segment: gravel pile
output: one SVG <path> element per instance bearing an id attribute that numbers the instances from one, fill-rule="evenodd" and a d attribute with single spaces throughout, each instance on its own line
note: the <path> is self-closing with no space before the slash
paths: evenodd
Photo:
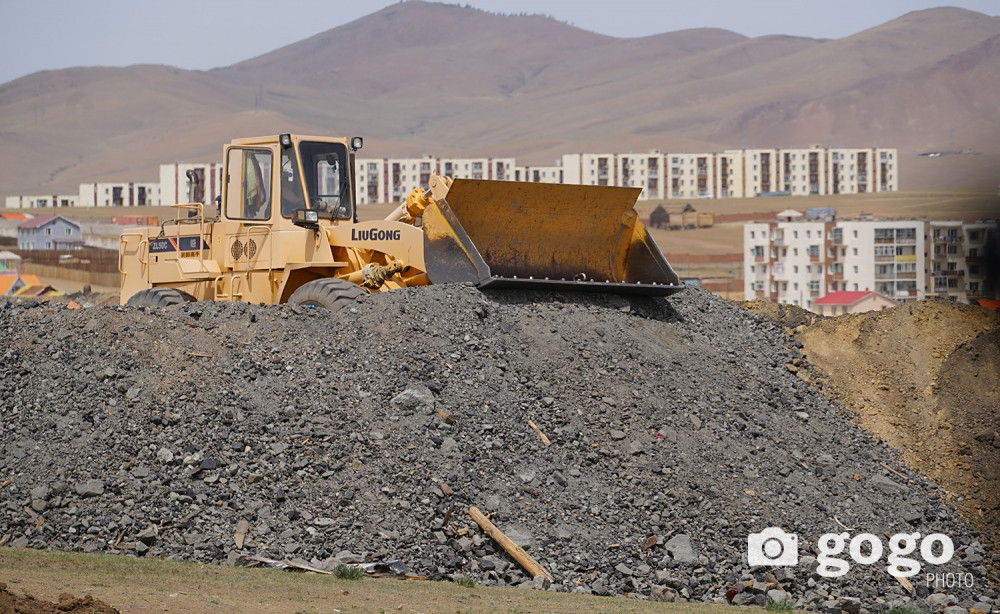
<path id="1" fill-rule="evenodd" d="M 929 483 L 900 464 L 894 451 L 847 422 L 840 409 L 802 381 L 808 366 L 777 326 L 695 288 L 667 300 L 594 295 L 481 292 L 469 286 L 434 286 L 371 296 L 341 314 L 300 308 L 197 303 L 155 311 L 100 306 L 70 311 L 57 304 L 0 301 L 0 542 L 19 547 L 110 552 L 213 563 L 237 563 L 246 555 L 303 560 L 329 569 L 341 563 L 403 561 L 411 573 L 437 578 L 465 576 L 484 584 L 696 601 L 762 602 L 787 595 L 801 607 L 836 612 L 878 611 L 913 600 L 925 607 L 993 608 L 999 593 L 986 565 L 996 560 Z M 845 577 L 829 579 L 816 574 L 819 535 L 844 532 L 878 534 L 886 545 L 892 533 L 947 533 L 956 543 L 954 560 L 912 576 L 912 594 L 886 572 L 885 558 L 870 567 L 853 563 Z M 747 561 L 747 535 L 773 525 L 799 536 L 798 566 L 750 567 Z M 468 507 L 476 506 L 555 577 L 532 579 L 469 518 Z M 928 584 L 925 573 L 968 574 L 974 588 Z M 552 442 L 546 446 L 530 421 Z"/>

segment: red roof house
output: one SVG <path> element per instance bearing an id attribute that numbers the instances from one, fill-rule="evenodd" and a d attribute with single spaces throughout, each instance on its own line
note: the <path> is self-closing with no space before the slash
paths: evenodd
<path id="1" fill-rule="evenodd" d="M 830 293 L 812 302 L 813 310 L 821 315 L 829 316 L 840 315 L 846 313 L 858 313 L 884 309 L 896 306 L 896 302 L 888 297 L 873 291 L 838 291 Z"/>

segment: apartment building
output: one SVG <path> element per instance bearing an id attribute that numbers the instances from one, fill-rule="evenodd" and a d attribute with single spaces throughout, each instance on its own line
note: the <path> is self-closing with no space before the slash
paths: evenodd
<path id="1" fill-rule="evenodd" d="M 218 162 L 211 163 L 183 163 L 161 164 L 159 168 L 159 203 L 146 203 L 167 205 L 180 203 L 197 202 L 212 203 L 222 192 L 222 164 Z"/>
<path id="2" fill-rule="evenodd" d="M 715 155 L 713 183 L 714 188 L 713 193 L 719 198 L 745 198 L 745 179 L 744 156 L 742 150 L 727 150 Z"/>
<path id="3" fill-rule="evenodd" d="M 355 162 L 356 197 L 359 204 L 402 201 L 415 188 L 427 189 L 432 174 L 440 174 L 455 178 L 472 179 L 515 180 L 516 173 L 515 160 L 511 158 L 439 158 L 426 155 L 418 158 L 389 158 L 385 159 L 357 158 Z"/>
<path id="4" fill-rule="evenodd" d="M 747 299 L 766 297 L 775 302 L 796 305 L 815 311 L 817 299 L 835 292 L 875 292 L 901 303 L 936 296 L 963 302 L 995 297 L 998 289 L 987 282 L 987 259 L 993 257 L 985 250 L 997 248 L 998 224 L 994 221 L 977 222 L 873 219 L 835 220 L 832 215 L 820 220 L 810 219 L 794 211 L 785 211 L 773 222 L 744 224 L 744 294 Z"/>
<path id="5" fill-rule="evenodd" d="M 817 195 L 826 193 L 827 175 L 826 152 L 818 147 L 809 149 L 785 149 L 776 152 L 777 160 L 777 190 L 782 193 L 790 195 Z"/>
<path id="6" fill-rule="evenodd" d="M 996 298 L 997 287 L 991 287 L 987 278 L 989 262 L 1000 262 L 1000 256 L 997 252 L 1000 235 L 997 221 L 980 221 L 973 223 L 963 223 L 956 221 L 933 221 L 928 223 L 928 258 L 929 264 L 926 282 L 929 294 L 952 300 L 971 303 L 979 300 Z"/>
<path id="7" fill-rule="evenodd" d="M 898 152 L 894 149 L 874 148 L 832 149 L 813 147 L 805 149 L 744 149 L 710 153 L 672 153 L 655 150 L 645 153 L 565 153 L 554 166 L 517 166 L 514 158 L 440 158 L 427 155 L 415 158 L 359 158 L 355 159 L 356 194 L 358 203 L 399 202 L 415 188 L 425 188 L 432 172 L 460 178 L 633 187 L 641 188 L 640 200 L 716 198 L 739 198 L 779 194 L 792 196 L 866 193 L 898 190 Z M 82 184 L 78 196 L 7 196 L 7 208 L 37 208 L 55 206 L 127 206 L 141 204 L 170 204 L 189 200 L 190 179 L 187 172 L 193 173 L 206 203 L 220 195 L 222 183 L 220 163 L 175 163 L 160 166 L 159 183 L 106 183 Z"/>
<path id="8" fill-rule="evenodd" d="M 566 154 L 562 156 L 563 177 L 564 183 L 581 185 L 604 186 L 618 186 L 618 175 L 617 154 L 609 153 L 601 154 Z"/>
<path id="9" fill-rule="evenodd" d="M 513 181 L 521 181 L 537 183 L 567 183 L 564 179 L 564 170 L 562 166 L 523 166 L 521 167 L 515 167 Z"/>
<path id="10" fill-rule="evenodd" d="M 134 206 L 157 205 L 161 204 L 159 183 L 114 182 L 97 182 L 93 183 L 80 184 L 79 207 L 129 207 Z"/>
<path id="11" fill-rule="evenodd" d="M 642 190 L 639 197 L 640 200 L 662 200 L 664 196 L 664 173 L 663 156 L 661 152 L 655 150 L 645 154 L 618 154 L 616 162 L 616 173 L 619 178 L 618 186 L 627 187 L 636 187 Z"/>
<path id="12" fill-rule="evenodd" d="M 711 198 L 716 196 L 713 187 L 713 181 L 716 158 L 715 154 L 675 154 L 671 153 L 664 156 L 667 167 L 667 198 Z"/>
<path id="13" fill-rule="evenodd" d="M 926 222 L 919 220 L 863 220 L 859 221 L 809 220 L 795 211 L 787 211 L 776 222 L 744 224 L 744 293 L 747 299 L 766 297 L 773 301 L 812 309 L 814 301 L 830 293 L 840 291 L 874 291 L 898 301 L 919 300 L 926 295 L 924 260 L 924 230 Z"/>
<path id="14" fill-rule="evenodd" d="M 79 205 L 79 195 L 17 195 L 5 197 L 5 207 L 11 209 L 25 209 L 38 208 L 61 207 L 75 207 Z"/>

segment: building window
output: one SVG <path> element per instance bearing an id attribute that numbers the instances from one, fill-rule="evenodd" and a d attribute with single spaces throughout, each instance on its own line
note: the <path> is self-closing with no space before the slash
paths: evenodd
<path id="1" fill-rule="evenodd" d="M 809 256 L 812 257 L 818 257 L 819 255 L 819 246 L 817 245 L 811 245 L 809 248 Z"/>
<path id="2" fill-rule="evenodd" d="M 809 282 L 809 288 L 811 292 L 818 292 L 820 288 L 820 282 L 816 280 L 814 280 Z"/>

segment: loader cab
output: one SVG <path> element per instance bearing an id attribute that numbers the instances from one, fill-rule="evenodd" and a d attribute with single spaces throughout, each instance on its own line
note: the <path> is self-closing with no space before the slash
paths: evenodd
<path id="1" fill-rule="evenodd" d="M 274 222 L 281 226 L 294 221 L 298 210 L 315 211 L 319 219 L 334 222 L 355 220 L 355 207 L 353 189 L 353 155 L 345 142 L 282 135 L 265 140 L 235 142 L 226 148 L 226 175 L 225 218 L 247 224 L 266 224 Z"/>

